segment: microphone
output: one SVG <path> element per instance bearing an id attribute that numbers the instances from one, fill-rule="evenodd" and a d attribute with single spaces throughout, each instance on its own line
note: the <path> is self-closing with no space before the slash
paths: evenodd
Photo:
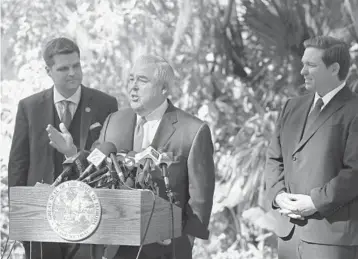
<path id="1" fill-rule="evenodd" d="M 86 158 L 89 156 L 90 152 L 85 150 L 82 150 L 80 151 L 81 155 L 80 154 L 81 159 L 76 159 L 75 162 L 77 170 L 80 176 L 81 173 L 82 175 L 82 173 L 86 168 L 88 166 L 88 162 Z"/>
<path id="2" fill-rule="evenodd" d="M 126 168 L 130 171 L 136 167 L 136 164 L 135 155 L 138 153 L 134 151 L 130 151 L 125 155 L 124 156 L 120 156 L 120 161 L 124 164 Z"/>
<path id="3" fill-rule="evenodd" d="M 99 177 L 95 179 L 88 183 L 90 185 L 92 185 L 96 183 L 100 182 L 105 179 L 110 177 L 111 175 L 110 171 L 108 171 L 104 173 Z"/>
<path id="4" fill-rule="evenodd" d="M 118 180 L 122 183 L 124 184 L 125 182 L 125 176 L 123 172 L 124 168 L 120 166 L 117 160 L 116 153 L 117 153 L 117 149 L 115 145 L 111 142 L 106 142 L 103 144 L 105 144 L 110 148 L 108 149 L 112 151 L 109 154 L 110 159 L 113 166 L 115 170 L 115 174 L 113 171 L 114 170 L 109 170 L 110 175 L 111 175 L 116 182 L 118 182 Z M 122 153 L 127 151 L 125 150 L 121 150 Z"/>
<path id="5" fill-rule="evenodd" d="M 82 161 L 85 161 L 86 157 L 86 153 L 83 151 L 81 151 L 76 154 L 75 155 L 68 158 L 63 162 L 64 168 L 60 175 L 59 175 L 51 185 L 52 187 L 56 187 L 57 186 L 62 182 L 64 178 L 73 175 L 75 172 L 73 166 L 76 165 L 76 166 L 81 165 L 82 165 Z"/>
<path id="6" fill-rule="evenodd" d="M 172 153 L 162 153 L 159 158 L 158 161 L 157 165 L 158 165 L 162 172 L 162 176 L 164 180 L 165 186 L 167 190 L 170 190 L 170 186 L 168 170 L 167 170 L 170 165 L 171 165 L 173 160 L 172 155 Z"/>
<path id="7" fill-rule="evenodd" d="M 109 142 L 103 142 L 99 147 L 94 149 L 89 155 L 87 158 L 88 162 L 90 163 L 88 167 L 81 174 L 77 180 L 81 181 L 85 178 L 92 172 L 94 168 L 99 168 L 100 166 L 109 154 L 113 152 L 113 146 L 108 143 Z M 115 154 L 116 150 L 114 150 Z"/>
<path id="8" fill-rule="evenodd" d="M 125 177 L 123 172 L 124 168 L 120 166 L 115 155 L 112 153 L 111 152 L 110 157 L 111 159 L 116 173 L 113 178 L 117 180 L 119 180 L 123 183 L 125 183 Z"/>
<path id="9" fill-rule="evenodd" d="M 160 156 L 160 153 L 150 146 L 146 148 L 146 149 L 139 153 L 135 154 L 135 162 L 141 170 L 137 176 L 137 182 L 142 188 L 146 187 L 145 183 L 147 183 L 150 179 L 151 175 L 149 173 L 153 165 L 157 163 Z"/>
<path id="10" fill-rule="evenodd" d="M 148 146 L 146 149 L 139 153 L 135 154 L 135 161 L 137 164 L 141 164 L 141 163 L 145 162 L 145 159 L 151 159 L 155 164 L 159 161 L 160 155 L 161 154 L 152 147 L 153 146 Z"/>
<path id="11" fill-rule="evenodd" d="M 170 202 L 173 203 L 174 201 L 174 194 L 171 189 L 170 184 L 169 178 L 168 167 L 172 164 L 173 160 L 173 156 L 172 153 L 161 153 L 157 163 L 156 164 L 161 170 L 166 190 L 167 196 L 168 197 Z"/>
<path id="12" fill-rule="evenodd" d="M 146 182 L 147 184 L 151 177 L 151 174 L 149 173 L 151 169 L 151 166 L 152 162 L 150 158 L 146 158 L 144 160 L 144 164 L 140 166 L 143 168 L 139 167 L 141 169 L 138 173 L 137 178 L 137 183 L 143 188 L 147 187 L 146 186 Z"/>
<path id="13" fill-rule="evenodd" d="M 89 175 L 85 178 L 82 181 L 86 183 L 89 183 L 90 182 L 97 177 L 102 175 L 108 172 L 108 168 L 106 167 L 104 167 L 100 169 Z"/>
<path id="14" fill-rule="evenodd" d="M 167 195 L 172 202 L 173 200 L 173 194 L 170 187 L 168 168 L 172 163 L 173 161 L 173 157 L 172 153 L 161 153 L 154 149 L 154 148 L 150 146 L 142 152 L 137 154 L 135 157 L 139 164 L 143 159 L 149 159 L 157 166 L 161 169 L 162 175 L 164 182 L 167 194 Z M 138 181 L 140 185 L 143 181 L 142 178 L 146 177 L 145 173 L 144 171 L 144 175 L 142 177 L 138 177 Z"/>

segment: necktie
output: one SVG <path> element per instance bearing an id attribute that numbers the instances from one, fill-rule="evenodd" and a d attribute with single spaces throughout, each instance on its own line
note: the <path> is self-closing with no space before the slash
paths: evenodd
<path id="1" fill-rule="evenodd" d="M 308 116 L 307 119 L 304 132 L 305 132 L 311 127 L 313 123 L 317 118 L 319 114 L 324 103 L 323 102 L 322 98 L 318 98 L 316 102 L 314 108 Z"/>
<path id="2" fill-rule="evenodd" d="M 135 129 L 134 136 L 133 151 L 139 152 L 142 151 L 142 147 L 144 132 L 144 125 L 146 122 L 146 121 L 145 117 L 141 117 L 137 123 L 137 125 Z"/>
<path id="3" fill-rule="evenodd" d="M 63 100 L 62 103 L 63 107 L 64 107 L 62 116 L 61 121 L 63 122 L 67 129 L 69 129 L 70 123 L 71 125 L 72 117 L 71 113 L 69 107 L 69 106 L 71 102 L 72 101 Z"/>

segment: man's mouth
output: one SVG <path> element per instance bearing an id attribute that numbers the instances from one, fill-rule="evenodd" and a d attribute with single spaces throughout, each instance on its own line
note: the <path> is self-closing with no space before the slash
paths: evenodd
<path id="1" fill-rule="evenodd" d="M 76 79 L 72 79 L 67 81 L 70 83 L 77 83 L 79 81 Z"/>
<path id="2" fill-rule="evenodd" d="M 139 99 L 140 98 L 136 95 L 131 95 L 131 101 L 137 102 Z"/>

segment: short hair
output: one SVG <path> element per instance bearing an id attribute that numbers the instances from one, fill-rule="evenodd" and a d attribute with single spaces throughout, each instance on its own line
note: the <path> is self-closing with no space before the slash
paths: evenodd
<path id="1" fill-rule="evenodd" d="M 69 54 L 75 52 L 80 56 L 80 51 L 78 45 L 73 41 L 69 39 L 64 37 L 59 37 L 61 38 L 56 38 L 51 40 L 45 45 L 43 53 L 43 58 L 45 62 L 48 67 L 52 67 L 54 63 L 53 58 L 55 55 L 62 54 Z"/>
<path id="2" fill-rule="evenodd" d="M 154 76 L 157 82 L 155 83 L 160 83 L 164 85 L 165 88 L 170 89 L 173 83 L 174 79 L 174 71 L 170 64 L 162 57 L 154 55 L 140 55 L 135 61 L 135 63 L 146 64 L 152 64 L 156 67 L 155 68 Z"/>
<path id="3" fill-rule="evenodd" d="M 345 80 L 348 74 L 350 66 L 350 59 L 349 48 L 347 44 L 343 41 L 339 39 L 333 37 L 327 36 L 318 36 L 311 38 L 304 41 L 304 47 L 306 48 L 311 47 L 323 50 L 322 61 L 327 67 L 334 63 L 338 63 L 340 67 L 338 75 L 339 80 Z"/>

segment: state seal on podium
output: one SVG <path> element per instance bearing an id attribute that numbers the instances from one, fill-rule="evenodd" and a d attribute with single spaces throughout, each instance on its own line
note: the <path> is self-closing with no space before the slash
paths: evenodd
<path id="1" fill-rule="evenodd" d="M 100 223 L 101 215 L 101 207 L 99 199 L 93 189 L 88 185 L 79 181 L 68 181 L 63 183 L 62 183 L 55 188 L 50 195 L 47 204 L 47 212 L 46 210 L 47 219 L 52 229 L 62 238 L 69 241 L 80 241 L 90 236 L 96 229 Z"/>

